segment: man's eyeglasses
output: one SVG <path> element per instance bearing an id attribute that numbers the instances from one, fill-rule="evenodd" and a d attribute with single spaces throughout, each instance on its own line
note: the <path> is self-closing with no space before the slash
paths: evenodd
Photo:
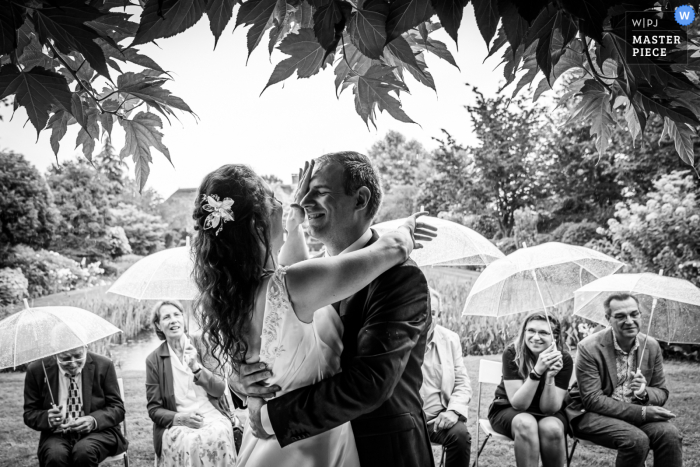
<path id="1" fill-rule="evenodd" d="M 83 357 L 75 359 L 62 359 L 58 357 L 57 356 L 57 361 L 61 364 L 65 365 L 74 363 L 78 364 L 82 362 L 87 358 Z"/>

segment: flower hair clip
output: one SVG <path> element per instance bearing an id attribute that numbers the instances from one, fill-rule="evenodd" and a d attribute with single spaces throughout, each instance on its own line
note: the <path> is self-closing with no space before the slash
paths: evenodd
<path id="1" fill-rule="evenodd" d="M 201 198 L 205 201 L 202 205 L 202 208 L 206 211 L 210 213 L 205 220 L 204 225 L 204 230 L 212 228 L 216 228 L 215 236 L 222 230 L 224 222 L 235 221 L 231 206 L 235 203 L 231 198 L 225 198 L 222 202 L 217 194 L 207 195 L 203 194 Z"/>

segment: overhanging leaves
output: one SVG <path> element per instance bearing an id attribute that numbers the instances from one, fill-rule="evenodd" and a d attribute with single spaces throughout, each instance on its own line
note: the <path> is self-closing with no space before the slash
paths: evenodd
<path id="1" fill-rule="evenodd" d="M 569 118 L 569 122 L 576 120 L 584 121 L 590 124 L 590 132 L 591 136 L 596 135 L 596 147 L 601 157 L 607 149 L 612 132 L 612 126 L 615 125 L 610 98 L 610 94 L 608 94 L 606 88 L 596 81 L 592 80 L 587 80 L 581 90 L 581 100 L 578 106 L 574 110 Z"/>
<path id="2" fill-rule="evenodd" d="M 210 0 L 206 8 L 206 12 L 210 22 L 210 29 L 215 39 L 215 48 L 221 35 L 221 34 L 232 17 L 233 13 L 233 9 L 236 3 L 236 0 Z"/>
<path id="3" fill-rule="evenodd" d="M 55 105 L 67 111 L 71 111 L 71 93 L 65 80 L 62 75 L 39 67 L 31 69 L 27 72 L 21 72 L 12 65 L 5 65 L 0 70 L 0 99 L 15 94 L 15 109 L 19 106 L 24 107 L 31 122 L 37 130 L 37 138 L 40 131 L 46 126 L 52 106 Z"/>
<path id="4" fill-rule="evenodd" d="M 345 24 L 351 13 L 351 7 L 349 3 L 339 0 L 330 0 L 315 11 L 313 17 L 314 23 L 313 30 L 318 41 L 327 53 L 334 51 L 342 35 Z"/>
<path id="5" fill-rule="evenodd" d="M 4 54 L 9 53 L 16 49 L 18 44 L 17 35 L 17 31 L 22 25 L 24 21 L 21 7 L 12 3 L 8 2 L 0 8 L 0 54 Z"/>
<path id="6" fill-rule="evenodd" d="M 665 134 L 668 134 L 674 141 L 677 152 L 683 161 L 693 167 L 695 163 L 694 156 L 694 138 L 696 134 L 693 129 L 682 123 L 678 125 L 672 120 L 665 116 L 664 121 L 664 126 L 661 138 L 663 138 Z"/>
<path id="7" fill-rule="evenodd" d="M 148 112 L 139 112 L 132 120 L 124 119 L 120 120 L 121 125 L 125 131 L 125 145 L 120 152 L 120 159 L 132 156 L 135 166 L 135 170 L 136 182 L 139 187 L 139 191 L 142 191 L 150 173 L 150 168 L 149 164 L 152 163 L 151 146 L 160 152 L 171 162 L 169 150 L 162 143 L 162 133 L 159 131 L 162 127 L 162 122 L 158 116 Z"/>
<path id="8" fill-rule="evenodd" d="M 72 117 L 69 113 L 62 110 L 60 110 L 52 115 L 47 124 L 47 129 L 51 129 L 50 144 L 55 156 L 57 156 L 60 146 L 59 142 L 65 135 L 67 131 L 67 126 Z"/>
<path id="9" fill-rule="evenodd" d="M 309 28 L 301 28 L 297 34 L 290 34 L 280 43 L 279 50 L 284 53 L 291 56 L 277 64 L 277 65 L 263 91 L 268 87 L 289 78 L 296 70 L 298 78 L 307 78 L 314 75 L 327 64 L 332 62 L 332 57 L 328 57 L 324 60 L 325 50 L 316 39 L 313 31 Z"/>
<path id="10" fill-rule="evenodd" d="M 53 40 L 56 47 L 61 52 L 67 55 L 72 51 L 79 52 L 98 73 L 109 79 L 109 73 L 102 48 L 95 42 L 100 36 L 95 30 L 87 26 L 85 22 L 96 21 L 105 14 L 86 4 L 81 0 L 67 0 L 60 3 L 60 7 L 46 7 L 39 9 L 35 9 L 32 18 L 42 44 L 46 44 L 49 38 Z"/>
<path id="11" fill-rule="evenodd" d="M 362 8 L 352 15 L 351 19 L 348 25 L 348 33 L 353 44 L 365 55 L 373 59 L 377 59 L 382 55 L 387 36 L 385 25 L 389 8 L 389 4 L 384 0 L 369 0 L 364 2 Z"/>
<path id="12" fill-rule="evenodd" d="M 390 42 L 407 31 L 430 19 L 434 12 L 428 0 L 393 0 L 390 5 L 386 26 L 387 36 L 387 42 Z"/>
<path id="13" fill-rule="evenodd" d="M 463 11 L 470 0 L 431 0 L 431 5 L 440 20 L 440 22 L 452 39 L 457 43 L 457 38 L 458 30 L 462 20 L 463 15 Z"/>
<path id="14" fill-rule="evenodd" d="M 131 45 L 143 44 L 161 38 L 171 37 L 186 30 L 199 21 L 203 14 L 206 6 L 206 0 L 148 0 L 144 8 L 136 35 Z"/>
<path id="15" fill-rule="evenodd" d="M 83 155 L 88 161 L 92 161 L 92 156 L 95 146 L 95 138 L 99 135 L 98 116 L 98 112 L 96 108 L 90 108 L 87 113 L 87 132 L 85 128 L 81 128 L 77 136 L 75 149 L 82 145 L 83 147 Z"/>
<path id="16" fill-rule="evenodd" d="M 393 72 L 393 68 L 381 65 L 374 65 L 363 75 L 354 75 L 350 79 L 355 85 L 354 89 L 356 110 L 368 126 L 370 121 L 376 128 L 376 108 L 381 112 L 385 110 L 394 118 L 402 122 L 411 123 L 416 123 L 406 115 L 402 108 L 399 100 L 388 93 L 393 92 L 398 93 L 406 90 L 405 85 L 396 79 Z"/>
<path id="17" fill-rule="evenodd" d="M 579 19 L 579 28 L 585 35 L 594 39 L 601 43 L 602 39 L 603 24 L 608 12 L 608 3 L 604 0 L 562 0 L 561 2 L 564 8 L 570 13 Z"/>
<path id="18" fill-rule="evenodd" d="M 248 57 L 252 53 L 259 43 L 265 31 L 272 27 L 272 15 L 276 7 L 277 0 L 249 0 L 242 4 L 238 12 L 236 20 L 236 28 L 240 25 L 252 25 L 247 34 Z"/>
<path id="19" fill-rule="evenodd" d="M 498 0 L 471 0 L 474 8 L 477 25 L 485 42 L 488 47 L 497 29 L 500 16 L 498 12 Z"/>

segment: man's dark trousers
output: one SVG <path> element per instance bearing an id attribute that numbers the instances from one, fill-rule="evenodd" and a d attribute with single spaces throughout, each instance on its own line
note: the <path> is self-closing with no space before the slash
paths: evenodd
<path id="1" fill-rule="evenodd" d="M 666 467 L 682 467 L 682 439 L 675 425 L 667 421 L 646 423 L 638 427 L 621 420 L 589 412 L 573 420 L 572 425 L 576 437 L 593 442 L 604 447 L 618 451 L 615 467 L 643 467 L 650 449 L 654 451 L 654 465 Z"/>
<path id="2" fill-rule="evenodd" d="M 470 462 L 471 442 L 471 436 L 468 431 L 465 423 L 459 421 L 449 429 L 445 429 L 434 432 L 434 423 L 428 423 L 429 436 L 431 443 L 439 444 L 445 447 L 445 467 L 468 467 Z"/>
<path id="3" fill-rule="evenodd" d="M 57 433 L 47 436 L 39 448 L 38 455 L 40 466 L 45 467 L 81 467 L 96 466 L 109 455 L 117 441 L 116 437 L 113 432 L 109 431 L 100 432 L 98 431 L 79 437 L 75 435 L 64 435 Z"/>

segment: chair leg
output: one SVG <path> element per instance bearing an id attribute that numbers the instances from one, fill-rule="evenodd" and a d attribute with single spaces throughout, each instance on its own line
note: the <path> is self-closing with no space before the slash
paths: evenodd
<path id="1" fill-rule="evenodd" d="M 441 460 L 439 466 L 440 467 L 444 467 L 445 463 L 446 453 L 445 447 L 443 445 L 442 450 Z"/>
<path id="2" fill-rule="evenodd" d="M 573 458 L 577 445 L 579 441 L 578 439 L 574 439 L 574 440 L 571 451 L 568 453 L 567 460 L 567 467 L 569 467 L 571 466 L 571 462 Z"/>
<path id="3" fill-rule="evenodd" d="M 473 464 L 472 463 L 472 467 L 474 467 L 477 465 L 478 461 L 478 459 L 484 448 L 486 444 L 492 435 L 491 434 L 487 434 L 486 438 L 485 438 L 483 443 L 480 448 L 477 452 L 476 458 Z"/>
<path id="4" fill-rule="evenodd" d="M 124 460 L 124 467 L 129 467 L 129 462 L 128 453 L 125 453 Z"/>

